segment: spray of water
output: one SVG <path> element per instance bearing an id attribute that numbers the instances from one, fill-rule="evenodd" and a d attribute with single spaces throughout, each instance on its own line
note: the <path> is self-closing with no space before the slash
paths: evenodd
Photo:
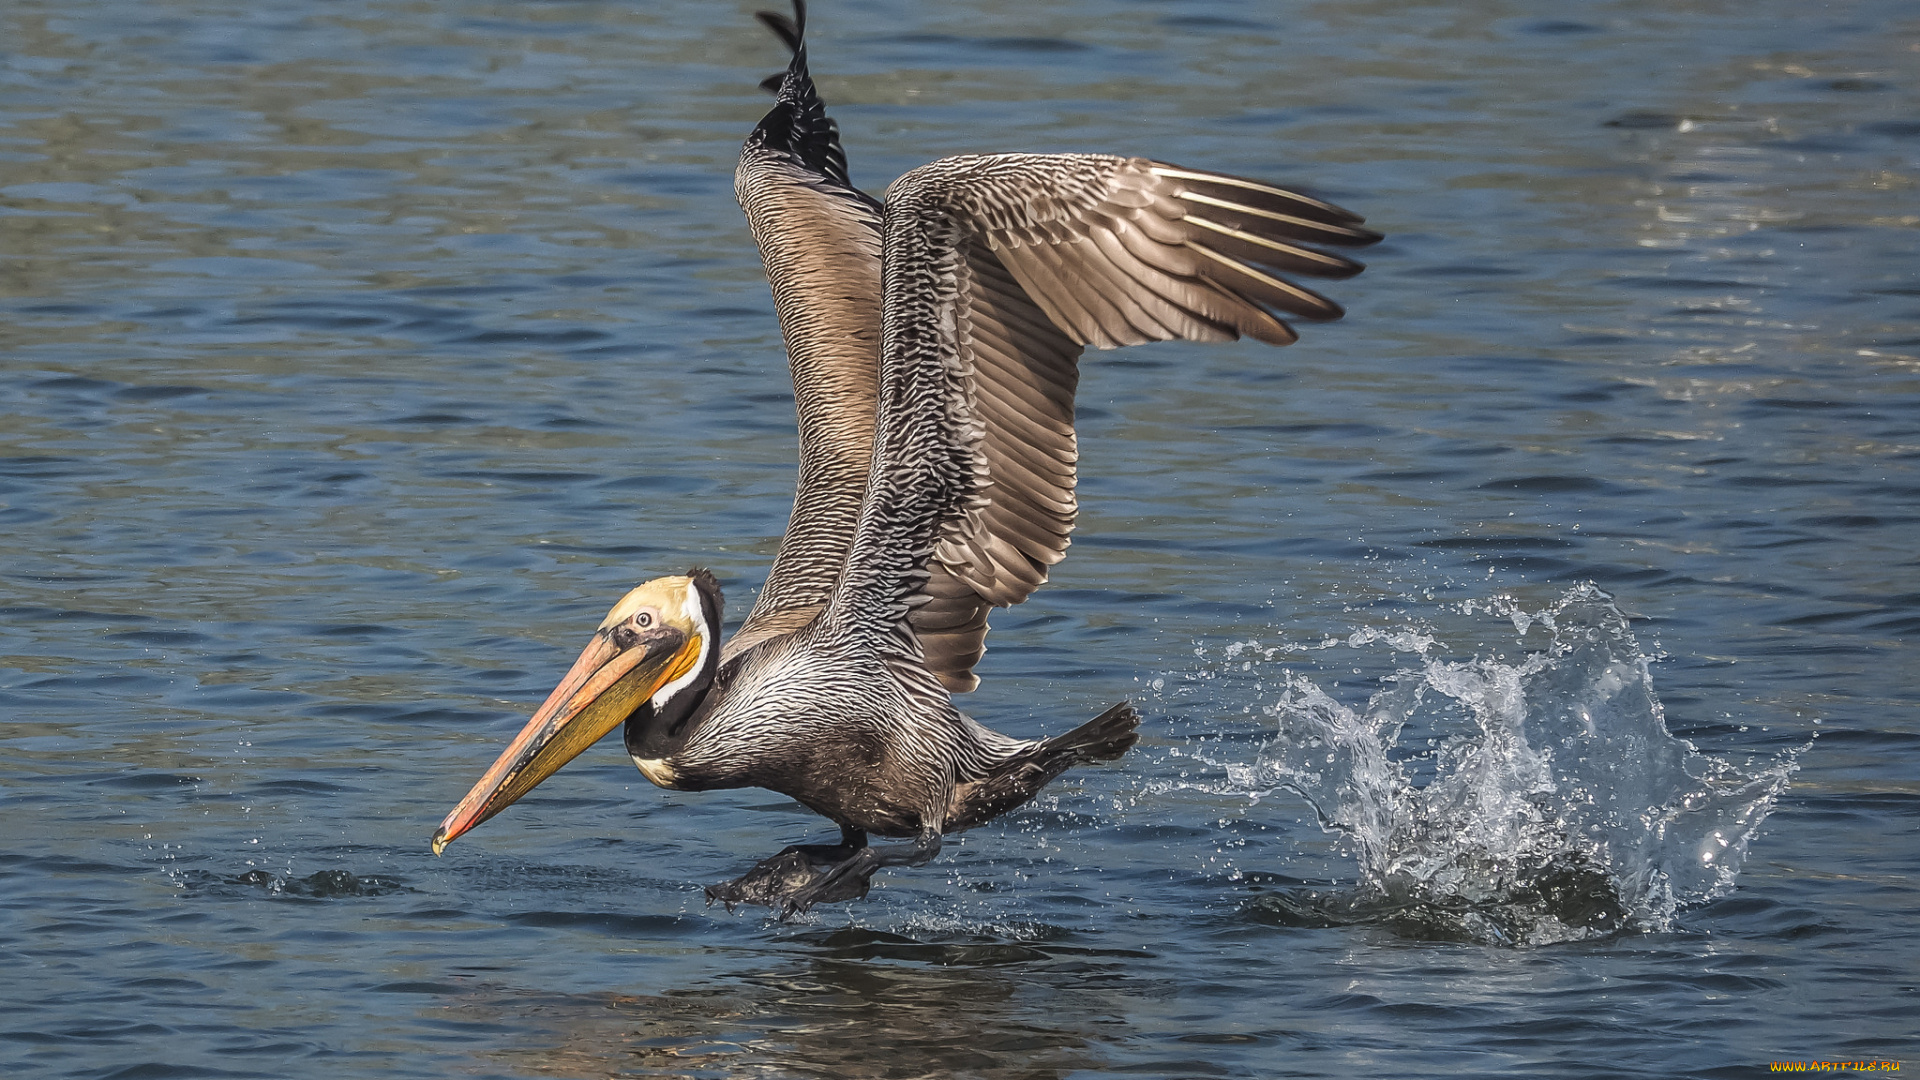
<path id="1" fill-rule="evenodd" d="M 1255 904 L 1262 917 L 1303 925 L 1356 922 L 1383 924 L 1416 937 L 1534 945 L 1636 930 L 1669 930 L 1678 911 L 1731 890 L 1753 835 L 1787 785 L 1796 753 L 1744 768 L 1706 754 L 1668 732 L 1644 654 L 1612 599 L 1595 587 L 1582 585 L 1542 612 L 1527 612 L 1508 599 L 1477 605 L 1482 613 L 1510 619 L 1522 645 L 1514 658 L 1447 659 L 1443 646 L 1424 633 L 1363 631 L 1319 648 L 1383 649 L 1419 657 L 1419 667 L 1403 667 L 1361 708 L 1348 708 L 1307 677 L 1286 671 L 1278 698 L 1267 707 L 1277 732 L 1252 763 L 1226 764 L 1231 786 L 1254 797 L 1288 789 L 1307 800 L 1324 828 L 1344 838 L 1359 864 L 1359 883 L 1352 889 L 1289 889 L 1263 895 Z"/>

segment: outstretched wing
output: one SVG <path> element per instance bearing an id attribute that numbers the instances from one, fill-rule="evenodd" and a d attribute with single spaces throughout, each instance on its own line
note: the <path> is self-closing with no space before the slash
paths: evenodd
<path id="1" fill-rule="evenodd" d="M 894 655 L 913 657 L 952 691 L 973 689 L 989 609 L 1025 600 L 1064 555 L 1076 508 L 1073 403 L 1080 349 L 1175 339 L 1218 341 L 1247 336 L 1281 346 L 1297 339 L 1283 314 L 1316 321 L 1341 317 L 1342 308 L 1280 274 L 1349 277 L 1363 266 L 1319 246 L 1362 246 L 1380 238 L 1344 209 L 1261 183 L 1144 160 L 1092 155 L 997 155 L 944 159 L 908 173 L 888 189 L 878 435 L 860 519 L 828 613 L 846 633 L 887 637 Z"/>
<path id="2" fill-rule="evenodd" d="M 873 438 L 881 304 L 879 203 L 852 187 L 838 133 L 807 72 L 804 38 L 805 6 L 795 2 L 796 20 L 765 12 L 758 16 L 794 50 L 787 72 L 765 83 L 776 92 L 776 104 L 747 139 L 736 173 L 736 192 L 762 255 L 783 330 L 794 386 L 799 428 L 800 466 L 794 506 L 776 561 L 751 613 L 723 651 L 723 662 L 758 641 L 785 634 L 809 622 L 824 606 L 840 571 L 864 494 Z"/>

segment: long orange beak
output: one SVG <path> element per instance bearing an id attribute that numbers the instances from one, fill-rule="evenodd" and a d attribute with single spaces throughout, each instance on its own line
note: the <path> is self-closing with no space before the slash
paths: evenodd
<path id="1" fill-rule="evenodd" d="M 662 687 L 688 672 L 702 654 L 700 635 L 662 626 L 622 649 L 614 644 L 613 628 L 602 628 L 521 732 L 434 833 L 431 847 L 437 856 L 447 844 L 510 805 L 616 727 Z"/>

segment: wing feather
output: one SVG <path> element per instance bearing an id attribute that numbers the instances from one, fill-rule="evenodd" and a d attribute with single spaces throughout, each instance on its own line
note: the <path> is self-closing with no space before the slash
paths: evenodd
<path id="1" fill-rule="evenodd" d="M 1138 159 L 1085 155 L 998 155 L 945 159 L 909 173 L 890 187 L 885 214 L 882 323 L 875 443 L 859 520 L 825 616 L 841 632 L 869 638 L 959 692 L 978 685 L 971 669 L 983 654 L 987 611 L 1025 600 L 1066 552 L 1077 508 L 1073 403 L 1081 349 L 1172 339 L 1230 340 L 1244 335 L 1276 345 L 1296 340 L 1280 313 L 1310 319 L 1339 318 L 1339 305 L 1278 275 L 1285 272 L 1341 279 L 1360 271 L 1361 264 L 1313 245 L 1361 246 L 1379 239 L 1351 212 L 1268 184 Z"/>
<path id="2" fill-rule="evenodd" d="M 781 323 L 794 386 L 801 458 L 794 505 L 776 560 L 750 614 L 722 651 L 723 663 L 757 642 L 787 634 L 807 624 L 828 601 L 857 521 L 865 489 L 873 441 L 881 313 L 881 206 L 852 186 L 837 131 L 807 72 L 803 6 L 796 6 L 798 21 L 764 12 L 760 17 L 794 52 L 779 82 L 775 106 L 748 137 L 736 173 L 736 192 L 761 253 Z"/>

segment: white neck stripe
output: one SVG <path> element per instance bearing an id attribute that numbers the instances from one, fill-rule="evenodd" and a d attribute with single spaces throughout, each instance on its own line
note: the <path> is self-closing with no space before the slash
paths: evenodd
<path id="1" fill-rule="evenodd" d="M 696 585 L 689 583 L 683 607 L 683 613 L 696 628 L 701 644 L 699 656 L 686 673 L 660 688 L 651 699 L 651 705 L 657 711 L 664 707 L 665 703 L 699 677 L 703 671 L 712 646 L 711 635 L 705 621 L 703 604 L 700 591 Z"/>

